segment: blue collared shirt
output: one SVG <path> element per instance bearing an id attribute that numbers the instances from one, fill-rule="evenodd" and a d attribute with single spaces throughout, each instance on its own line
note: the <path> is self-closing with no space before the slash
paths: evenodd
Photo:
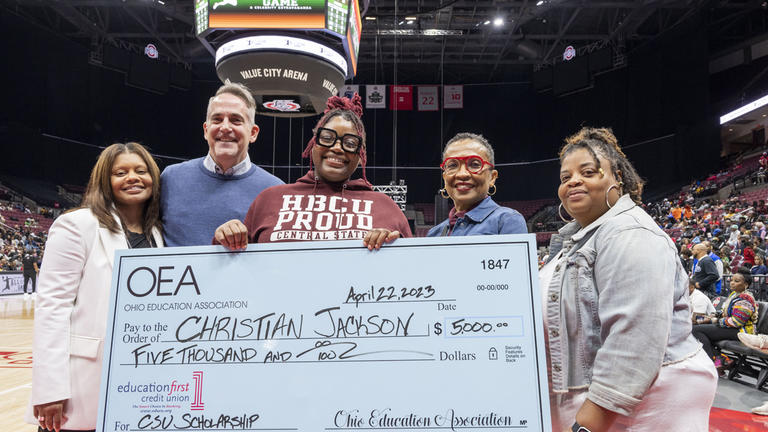
<path id="1" fill-rule="evenodd" d="M 240 175 L 247 173 L 250 169 L 252 164 L 249 157 L 247 154 L 244 160 L 238 163 L 225 171 L 218 166 L 209 153 L 203 161 L 203 166 L 209 171 L 214 173 L 223 175 L 227 176 Z"/>
<path id="2" fill-rule="evenodd" d="M 513 234 L 528 233 L 526 223 L 522 215 L 514 209 L 500 206 L 488 196 L 478 205 L 457 220 L 453 230 L 449 233 L 449 222 L 448 218 L 428 231 L 427 237 L 443 236 L 447 235 L 454 236 L 488 235 L 501 234 Z"/>

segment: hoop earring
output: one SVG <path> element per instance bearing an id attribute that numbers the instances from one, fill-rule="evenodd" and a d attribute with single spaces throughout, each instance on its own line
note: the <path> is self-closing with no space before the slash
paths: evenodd
<path id="1" fill-rule="evenodd" d="M 451 198 L 450 197 L 447 193 L 446 189 L 444 188 L 442 188 L 438 191 L 442 198 L 447 199 Z"/>
<path id="2" fill-rule="evenodd" d="M 491 194 L 490 187 L 488 191 L 488 193 L 487 191 L 488 196 L 494 196 L 496 194 L 497 190 L 497 189 L 494 183 L 493 185 L 490 186 L 493 188 L 493 192 Z"/>
<path id="3" fill-rule="evenodd" d="M 567 220 L 567 219 L 563 217 L 562 212 L 562 210 L 564 207 L 562 203 L 563 202 L 561 202 L 558 208 L 558 215 L 563 222 L 568 223 L 572 222 L 574 219 Z"/>
<path id="4" fill-rule="evenodd" d="M 616 188 L 619 193 L 620 196 L 621 194 L 619 185 L 615 184 L 614 184 L 610 186 L 609 187 L 606 191 L 605 196 L 605 200 L 606 204 L 609 209 L 613 207 L 612 206 L 609 202 L 608 199 L 608 195 L 610 191 L 614 188 Z"/>

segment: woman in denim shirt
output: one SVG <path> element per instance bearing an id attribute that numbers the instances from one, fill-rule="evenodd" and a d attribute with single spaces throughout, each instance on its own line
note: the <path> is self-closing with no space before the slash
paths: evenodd
<path id="1" fill-rule="evenodd" d="M 717 375 L 711 362 L 691 334 L 690 310 L 687 277 L 672 241 L 639 206 L 643 182 L 620 148 L 610 129 L 585 128 L 569 138 L 560 153 L 560 184 L 558 191 L 562 209 L 574 218 L 552 238 L 549 261 L 540 271 L 550 378 L 553 431 L 707 431 L 709 412 L 716 391 Z M 680 409 L 680 400 L 685 400 L 685 409 Z"/>
<path id="2" fill-rule="evenodd" d="M 454 206 L 450 211 L 448 218 L 428 231 L 427 237 L 527 233 L 526 223 L 522 215 L 515 210 L 497 205 L 490 197 L 496 193 L 495 183 L 499 173 L 494 168 L 494 151 L 489 142 L 481 135 L 469 133 L 459 133 L 448 141 L 443 152 L 442 175 L 445 186 L 439 191 L 443 197 L 452 199 Z"/>

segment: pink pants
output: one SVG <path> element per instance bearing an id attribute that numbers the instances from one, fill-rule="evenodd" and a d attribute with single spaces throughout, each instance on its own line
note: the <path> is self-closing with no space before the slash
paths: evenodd
<path id="1" fill-rule="evenodd" d="M 712 362 L 701 349 L 697 354 L 681 362 L 663 366 L 654 382 L 642 398 L 642 402 L 636 407 L 630 416 L 619 415 L 608 432 L 651 432 L 664 431 L 687 432 L 709 432 L 709 413 L 717 387 L 717 373 Z M 574 423 L 576 414 L 586 398 L 587 390 L 569 392 L 561 396 L 550 394 L 550 398 L 553 432 L 570 431 L 570 427 Z"/>

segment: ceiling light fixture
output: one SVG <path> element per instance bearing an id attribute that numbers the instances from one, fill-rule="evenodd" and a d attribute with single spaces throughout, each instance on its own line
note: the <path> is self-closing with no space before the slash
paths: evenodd
<path id="1" fill-rule="evenodd" d="M 401 21 L 400 20 L 399 25 L 403 25 L 405 21 Z"/>
<path id="2" fill-rule="evenodd" d="M 720 117 L 720 124 L 722 125 L 749 112 L 753 111 L 763 106 L 768 105 L 768 94 L 743 106 Z"/>
<path id="3" fill-rule="evenodd" d="M 412 29 L 381 29 L 368 34 L 375 34 L 385 36 L 397 35 L 402 36 L 460 36 L 464 35 L 464 31 L 460 30 L 451 30 L 429 29 L 422 30 Z"/>
<path id="4" fill-rule="evenodd" d="M 373 16 L 367 16 L 366 15 L 365 20 L 369 21 L 373 21 L 377 20 L 377 17 Z"/>
<path id="5" fill-rule="evenodd" d="M 417 20 L 417 17 L 415 16 L 407 16 L 406 15 L 405 20 L 409 21 L 413 21 Z"/>
<path id="6" fill-rule="evenodd" d="M 493 20 L 494 26 L 498 27 L 503 25 L 504 21 L 501 17 L 498 17 Z"/>
<path id="7" fill-rule="evenodd" d="M 415 22 L 412 20 L 408 20 L 407 23 L 409 25 L 411 25 Z"/>
<path id="8" fill-rule="evenodd" d="M 544 1 L 543 0 L 539 0 L 536 4 L 536 6 L 540 6 L 544 4 Z"/>
<path id="9" fill-rule="evenodd" d="M 487 20 L 482 24 L 486 25 L 490 24 L 491 21 L 489 20 Z"/>

